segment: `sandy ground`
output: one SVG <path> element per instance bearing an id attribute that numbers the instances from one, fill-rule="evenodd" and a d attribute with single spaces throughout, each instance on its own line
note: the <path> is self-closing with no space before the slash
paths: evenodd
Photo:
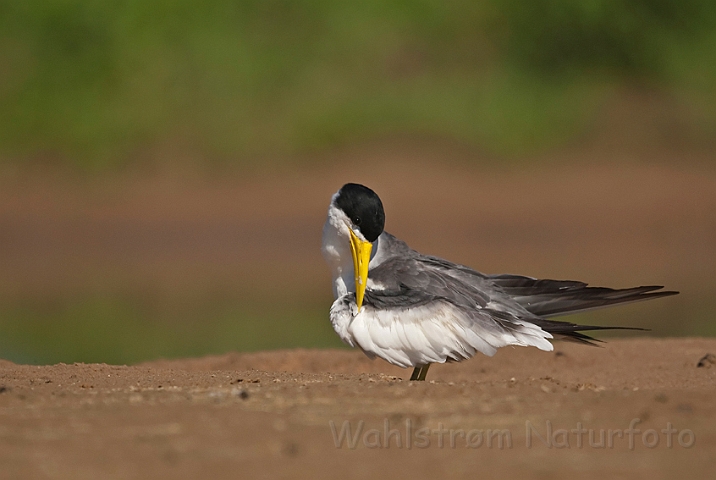
<path id="1" fill-rule="evenodd" d="M 716 352 L 716 339 L 638 339 L 611 340 L 603 349 L 559 342 L 552 354 L 529 348 L 503 348 L 494 358 L 478 357 L 464 363 L 433 366 L 426 382 L 407 382 L 408 371 L 365 358 L 360 352 L 333 350 L 289 350 L 156 362 L 130 366 L 91 364 L 32 366 L 0 362 L 0 478 L 308 478 L 452 478 L 501 477 L 534 478 L 706 478 L 716 470 L 716 357 L 701 359 Z"/>

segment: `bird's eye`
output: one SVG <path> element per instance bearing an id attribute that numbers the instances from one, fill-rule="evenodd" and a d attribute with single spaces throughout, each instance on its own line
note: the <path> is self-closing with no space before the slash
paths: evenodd
<path id="1" fill-rule="evenodd" d="M 357 216 L 355 218 L 354 216 L 353 223 L 357 226 L 359 226 L 361 223 L 361 218 Z"/>

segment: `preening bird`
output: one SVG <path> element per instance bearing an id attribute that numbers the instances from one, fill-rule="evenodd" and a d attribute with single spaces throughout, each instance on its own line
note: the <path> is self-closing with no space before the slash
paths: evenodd
<path id="1" fill-rule="evenodd" d="M 339 337 L 351 347 L 358 347 L 371 358 L 379 357 L 397 366 L 414 369 L 410 380 L 424 380 L 430 364 L 467 360 L 478 352 L 492 357 L 498 348 L 510 345 L 533 346 L 545 351 L 554 350 L 549 340 L 557 336 L 587 344 L 597 341 L 582 331 L 622 328 L 580 325 L 548 318 L 612 305 L 670 296 L 679 292 L 661 290 L 663 286 L 645 286 L 623 289 L 590 287 L 584 282 L 542 279 L 510 274 L 487 275 L 467 267 L 437 257 L 420 254 L 384 230 L 385 214 L 381 200 L 374 191 L 362 185 L 347 183 L 332 197 L 323 231 L 322 252 L 332 271 L 334 300 L 330 310 L 330 320 Z"/>

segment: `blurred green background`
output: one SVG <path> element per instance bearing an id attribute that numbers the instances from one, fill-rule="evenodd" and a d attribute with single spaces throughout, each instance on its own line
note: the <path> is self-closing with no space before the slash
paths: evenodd
<path id="1" fill-rule="evenodd" d="M 422 1 L 399 2 L 249 1 L 96 2 L 67 0 L 34 2 L 0 1 L 0 146 L 4 157 L 23 160 L 41 153 L 89 170 L 131 164 L 137 152 L 162 143 L 179 141 L 211 161 L 250 164 L 280 155 L 311 152 L 375 136 L 412 133 L 448 136 L 497 152 L 516 155 L 551 146 L 579 132 L 600 97 L 621 84 L 644 84 L 669 91 L 696 109 L 714 126 L 713 104 L 716 75 L 716 6 L 705 0 L 569 1 L 565 0 L 454 2 Z"/>
<path id="2" fill-rule="evenodd" d="M 541 263 L 511 263 L 535 241 L 528 236 L 512 250 L 479 265 L 486 251 L 454 257 L 450 241 L 496 246 L 467 232 L 421 244 L 421 230 L 409 231 L 409 221 L 422 219 L 407 202 L 400 208 L 413 245 L 480 268 L 545 276 L 585 277 L 589 281 L 670 282 L 669 288 L 693 288 L 694 293 L 666 312 L 658 306 L 631 310 L 628 323 L 649 327 L 664 335 L 716 334 L 710 320 L 716 312 L 710 291 L 716 230 L 713 195 L 702 199 L 712 189 L 716 117 L 716 4 L 705 0 L 568 1 L 564 0 L 453 2 L 422 1 L 338 2 L 312 1 L 0 1 L 0 276 L 0 357 L 22 362 L 95 361 L 122 363 L 154 358 L 285 347 L 339 346 L 326 317 L 331 300 L 328 274 L 319 257 L 320 229 L 328 198 L 343 182 L 356 180 L 359 165 L 369 164 L 374 171 L 368 178 L 386 190 L 402 180 L 404 169 L 432 165 L 449 172 L 439 196 L 451 188 L 450 178 L 498 176 L 508 189 L 513 179 L 503 173 L 560 171 L 569 165 L 572 180 L 588 178 L 593 165 L 608 165 L 618 177 L 625 163 L 666 168 L 645 183 L 668 191 L 675 172 L 683 172 L 683 188 L 652 221 L 615 231 L 615 239 L 673 239 L 654 250 L 672 259 L 664 268 L 631 277 L 621 273 L 629 264 L 604 261 L 564 264 L 557 249 Z M 701 239 L 693 259 L 683 252 L 695 250 L 675 237 L 669 223 L 674 217 L 692 219 L 688 227 Z M 623 314 L 609 312 L 582 321 L 624 323 Z M 619 187 L 625 202 L 641 177 L 625 175 L 634 183 Z M 379 176 L 382 163 L 397 165 L 390 176 Z M 596 196 L 586 206 L 598 210 L 606 199 Z M 504 213 L 518 224 L 530 215 Z M 297 261 L 296 243 L 310 255 Z M 566 245 L 573 241 L 566 216 Z M 658 209 L 666 205 L 644 193 Z M 495 232 L 506 224 L 494 221 Z"/>

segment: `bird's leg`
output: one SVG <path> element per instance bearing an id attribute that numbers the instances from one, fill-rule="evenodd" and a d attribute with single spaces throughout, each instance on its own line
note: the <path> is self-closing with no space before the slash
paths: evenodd
<path id="1" fill-rule="evenodd" d="M 424 381 L 430 364 L 426 364 L 424 365 L 418 365 L 415 367 L 410 379 L 410 381 Z"/>
<path id="2" fill-rule="evenodd" d="M 428 370 L 431 364 L 429 363 L 425 365 L 424 364 L 421 370 L 417 379 L 419 381 L 424 381 L 426 377 Z"/>

